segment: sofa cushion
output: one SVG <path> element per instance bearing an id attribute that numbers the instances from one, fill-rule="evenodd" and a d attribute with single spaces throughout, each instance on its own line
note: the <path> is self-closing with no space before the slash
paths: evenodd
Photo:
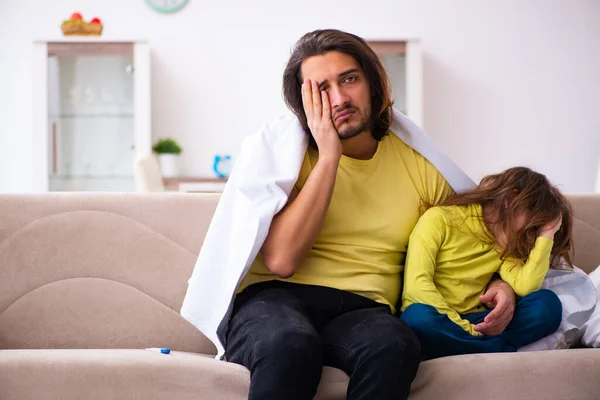
<path id="1" fill-rule="evenodd" d="M 106 400 L 118 398 L 143 399 L 212 400 L 216 399 L 247 400 L 250 371 L 238 365 L 215 360 L 211 357 L 193 353 L 173 352 L 168 355 L 142 350 L 1 350 L 0 355 L 0 386 L 3 398 L 57 400 Z M 513 399 L 544 400 L 575 398 L 582 400 L 597 398 L 600 388 L 599 372 L 600 352 L 593 349 L 573 349 L 526 353 L 481 354 L 446 357 L 422 363 L 411 391 L 411 400 L 447 399 Z M 348 378 L 341 370 L 325 367 L 316 400 L 344 400 Z"/>
<path id="2" fill-rule="evenodd" d="M 246 369 L 240 366 L 215 360 L 211 357 L 190 353 L 173 352 L 167 355 L 144 350 L 0 350 L 0 382 L 3 398 L 29 400 L 58 400 L 161 399 L 196 400 L 200 398 L 213 399 L 246 399 L 249 382 L 249 375 Z"/>
<path id="3" fill-rule="evenodd" d="M 167 355 L 145 350 L 0 350 L 0 378 L 1 398 L 28 400 L 99 400 L 125 399 L 135 400 L 170 399 L 184 400 L 213 399 L 247 400 L 249 385 L 249 370 L 236 364 L 215 360 L 212 356 L 182 352 L 172 352 Z M 317 400 L 344 400 L 348 379 L 341 370 L 325 367 Z"/>
<path id="4" fill-rule="evenodd" d="M 570 194 L 567 196 L 572 205 L 574 216 L 574 258 L 573 263 L 587 273 L 592 272 L 600 263 L 600 213 L 598 212 L 600 205 L 600 196 L 597 194 Z"/>
<path id="5" fill-rule="evenodd" d="M 89 277 L 87 278 L 71 278 L 49 283 L 27 293 L 21 297 L 0 314 L 0 341 L 1 347 L 10 349 L 63 348 L 81 349 L 86 348 L 131 348 L 164 347 L 184 351 L 201 352 L 205 349 L 211 351 L 214 347 L 206 337 L 188 322 L 182 319 L 178 311 L 173 309 L 138 289 L 120 282 L 106 279 Z"/>
<path id="6" fill-rule="evenodd" d="M 416 379 L 412 385 L 411 400 L 421 400 L 442 399 L 446 400 L 485 399 L 517 399 L 538 400 L 569 399 L 588 400 L 597 399 L 600 392 L 600 352 L 594 349 L 571 349 L 561 350 L 515 353 L 475 354 L 440 358 L 422 363 Z"/>
<path id="7" fill-rule="evenodd" d="M 1 195 L 0 200 L 0 348 L 133 348 L 168 346 L 181 350 L 216 354 L 216 349 L 206 338 L 178 314 L 198 253 L 218 199 L 218 195 L 81 193 L 50 193 L 42 195 Z"/>

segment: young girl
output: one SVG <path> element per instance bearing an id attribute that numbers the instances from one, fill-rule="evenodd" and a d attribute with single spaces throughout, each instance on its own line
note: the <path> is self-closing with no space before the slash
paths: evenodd
<path id="1" fill-rule="evenodd" d="M 567 199 L 542 175 L 524 167 L 516 167 L 499 174 L 485 177 L 477 188 L 451 196 L 440 206 L 429 208 L 419 220 L 410 237 L 407 253 L 401 317 L 415 332 L 421 341 L 423 355 L 430 358 L 469 353 L 514 351 L 557 330 L 561 321 L 562 307 L 558 298 L 552 291 L 540 289 L 549 266 L 560 261 L 571 265 L 569 252 L 572 246 L 572 212 Z M 502 334 L 495 336 L 482 336 L 475 328 L 491 310 L 487 310 L 480 300 L 495 273 L 512 287 L 518 297 L 513 319 Z"/>

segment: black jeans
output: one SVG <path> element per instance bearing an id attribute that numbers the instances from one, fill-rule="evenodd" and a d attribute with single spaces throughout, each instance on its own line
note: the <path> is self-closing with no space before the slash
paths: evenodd
<path id="1" fill-rule="evenodd" d="M 347 399 L 364 400 L 407 399 L 419 365 L 420 349 L 418 339 L 410 328 L 396 316 L 392 315 L 388 307 L 361 296 L 332 288 L 275 281 L 269 281 L 250 286 L 236 297 L 232 316 L 226 338 L 226 360 L 248 367 L 251 373 L 249 400 L 312 400 L 319 384 L 323 365 L 336 367 L 346 372 L 350 377 Z"/>

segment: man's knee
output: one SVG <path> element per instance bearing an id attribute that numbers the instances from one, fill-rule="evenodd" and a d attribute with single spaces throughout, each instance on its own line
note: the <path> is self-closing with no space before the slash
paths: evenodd
<path id="1" fill-rule="evenodd" d="M 264 320 L 269 322 L 254 324 L 251 332 L 245 331 L 235 339 L 243 345 L 243 351 L 234 352 L 235 357 L 232 361 L 246 366 L 251 372 L 250 398 L 265 399 L 309 399 L 314 397 L 321 377 L 322 367 L 322 348 L 320 336 L 308 321 L 293 315 L 270 317 L 264 314 Z"/>
<path id="2" fill-rule="evenodd" d="M 263 293 L 258 297 L 249 301 L 240 308 L 232 318 L 230 323 L 227 341 L 227 359 L 233 362 L 244 365 L 252 370 L 260 361 L 266 361 L 270 364 L 279 364 L 288 358 L 299 360 L 305 360 L 310 365 L 320 362 L 322 357 L 320 348 L 321 339 L 308 318 L 297 310 L 293 302 L 283 294 L 275 300 L 268 298 Z"/>
<path id="3" fill-rule="evenodd" d="M 316 365 L 321 365 L 322 361 L 321 339 L 317 332 L 311 327 L 283 325 L 254 338 L 253 350 L 254 356 L 260 359 L 279 360 L 297 360 Z"/>
<path id="4" fill-rule="evenodd" d="M 420 358 L 420 343 L 418 338 L 410 327 L 401 320 L 396 319 L 384 325 L 378 325 L 371 335 L 370 344 L 367 348 L 365 357 L 383 360 L 382 364 L 391 367 L 401 367 L 402 371 L 417 369 Z"/>

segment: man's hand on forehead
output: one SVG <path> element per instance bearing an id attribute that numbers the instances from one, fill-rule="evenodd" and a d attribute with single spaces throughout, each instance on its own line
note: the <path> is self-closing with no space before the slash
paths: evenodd
<path id="1" fill-rule="evenodd" d="M 309 128 L 314 138 L 321 156 L 330 156 L 340 159 L 342 152 L 342 148 L 338 133 L 332 121 L 331 107 L 328 96 L 326 91 L 321 91 L 318 86 L 317 82 L 305 79 L 302 85 L 302 100 Z"/>

